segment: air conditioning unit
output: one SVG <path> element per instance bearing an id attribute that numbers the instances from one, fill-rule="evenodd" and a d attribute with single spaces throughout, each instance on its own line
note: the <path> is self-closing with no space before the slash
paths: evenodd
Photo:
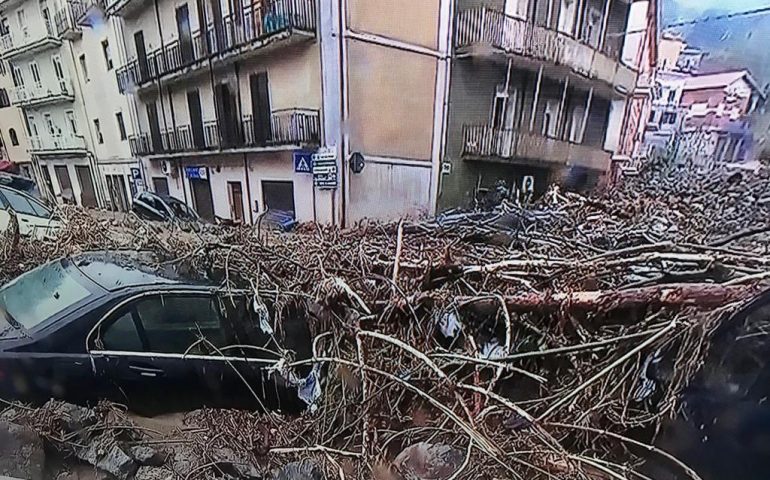
<path id="1" fill-rule="evenodd" d="M 177 172 L 175 167 L 170 160 L 163 160 L 161 163 L 161 170 L 164 175 L 169 176 L 175 176 Z"/>

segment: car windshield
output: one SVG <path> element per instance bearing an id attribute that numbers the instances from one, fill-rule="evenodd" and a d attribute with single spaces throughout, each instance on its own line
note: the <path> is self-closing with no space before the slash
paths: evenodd
<path id="1" fill-rule="evenodd" d="M 60 260 L 37 268 L 24 274 L 0 289 L 0 311 L 6 317 L 5 321 L 12 326 L 19 325 L 28 330 L 35 328 L 47 319 L 63 311 L 88 297 L 92 293 L 72 275 L 72 271 Z"/>
<path id="2" fill-rule="evenodd" d="M 189 220 L 197 220 L 198 218 L 197 214 L 192 210 L 188 206 L 182 202 L 172 197 L 165 198 L 171 210 L 176 217 L 180 219 Z"/>

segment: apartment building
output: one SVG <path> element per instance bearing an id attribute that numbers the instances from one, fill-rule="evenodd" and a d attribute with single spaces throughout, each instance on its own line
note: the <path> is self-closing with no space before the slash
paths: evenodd
<path id="1" fill-rule="evenodd" d="M 472 204 L 479 192 L 502 184 L 510 189 L 538 193 L 551 181 L 562 179 L 575 188 L 592 186 L 608 170 L 611 158 L 618 144 L 627 98 L 634 90 L 637 72 L 621 60 L 631 2 L 623 0 L 498 0 L 494 1 L 456 0 L 454 53 L 452 65 L 446 155 L 441 184 L 439 209 Z"/>
<path id="2" fill-rule="evenodd" d="M 128 112 L 128 103 L 118 92 L 112 47 L 117 42 L 111 23 L 90 6 L 76 2 L 6 0 L 0 4 L 0 48 L 3 60 L 7 62 L 14 85 L 9 94 L 11 103 L 22 109 L 35 173 L 44 193 L 63 203 L 71 203 L 89 207 L 108 207 L 125 210 L 129 207 L 131 195 L 136 188 L 131 169 L 138 165 L 132 160 L 128 143 L 129 127 L 124 117 Z"/>
<path id="3" fill-rule="evenodd" d="M 11 162 L 7 164 L 3 163 L 7 169 L 20 174 L 29 178 L 34 178 L 33 168 L 29 151 L 29 145 L 21 109 L 10 102 L 10 93 L 14 87 L 8 65 L 0 59 L 0 162 Z"/>

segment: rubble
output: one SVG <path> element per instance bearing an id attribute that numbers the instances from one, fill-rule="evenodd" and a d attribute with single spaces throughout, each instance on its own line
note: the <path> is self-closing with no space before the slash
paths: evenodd
<path id="1" fill-rule="evenodd" d="M 261 227 L 212 228 L 193 236 L 128 217 L 116 228 L 108 222 L 96 222 L 79 209 L 62 212 L 67 222 L 58 242 L 18 241 L 15 248 L 1 250 L 0 277 L 7 279 L 57 256 L 95 249 L 150 249 L 164 258 L 164 268 L 193 269 L 220 281 L 222 290 L 245 288 L 255 291 L 255 310 L 269 297 L 278 313 L 260 328 L 281 338 L 283 317 L 299 310 L 308 315 L 314 340 L 312 359 L 298 362 L 289 350 L 264 374 L 279 375 L 302 390 L 309 407 L 304 414 L 203 409 L 186 414 L 183 428 L 167 435 L 135 427 L 118 405 L 93 408 L 97 421 L 49 406 L 31 413 L 14 405 L 17 417 L 62 451 L 73 451 L 64 439 L 112 437 L 119 451 L 104 447 L 99 455 L 79 455 L 99 467 L 105 455 L 121 459 L 112 470 L 121 478 L 151 478 L 166 469 L 187 480 L 212 477 L 283 478 L 288 468 L 308 471 L 309 478 L 388 478 L 397 471 L 418 478 L 624 478 L 641 462 L 634 448 L 658 457 L 651 433 L 679 409 L 679 394 L 696 377 L 708 355 L 712 337 L 729 313 L 766 287 L 770 265 L 764 228 L 770 215 L 770 185 L 765 174 L 713 175 L 704 186 L 669 173 L 651 172 L 590 198 L 553 189 L 532 205 L 503 202 L 484 212 L 452 212 L 427 222 L 363 223 L 347 230 L 305 224 L 292 234 L 269 233 Z M 165 467 L 147 467 L 133 449 L 159 443 L 169 452 Z M 672 461 L 676 473 L 695 479 L 697 475 Z"/>
<path id="2" fill-rule="evenodd" d="M 22 478 L 26 480 L 42 480 L 45 463 L 45 456 L 43 448 L 43 442 L 34 430 L 28 427 L 0 420 L 0 477 Z"/>

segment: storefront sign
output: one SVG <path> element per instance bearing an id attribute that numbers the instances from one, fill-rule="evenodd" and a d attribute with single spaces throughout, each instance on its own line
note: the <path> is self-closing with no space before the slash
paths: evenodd
<path id="1" fill-rule="evenodd" d="M 197 179 L 208 180 L 208 175 L 207 168 L 199 166 L 185 166 L 185 172 L 186 176 L 190 179 Z"/>
<path id="2" fill-rule="evenodd" d="M 337 150 L 336 147 L 327 147 L 319 149 L 316 153 L 312 155 L 312 170 L 314 178 L 314 185 L 319 188 L 324 189 L 336 189 L 338 184 Z"/>
<path id="3" fill-rule="evenodd" d="M 312 173 L 312 162 L 313 152 L 307 151 L 299 150 L 293 152 L 294 169 L 295 173 Z"/>

